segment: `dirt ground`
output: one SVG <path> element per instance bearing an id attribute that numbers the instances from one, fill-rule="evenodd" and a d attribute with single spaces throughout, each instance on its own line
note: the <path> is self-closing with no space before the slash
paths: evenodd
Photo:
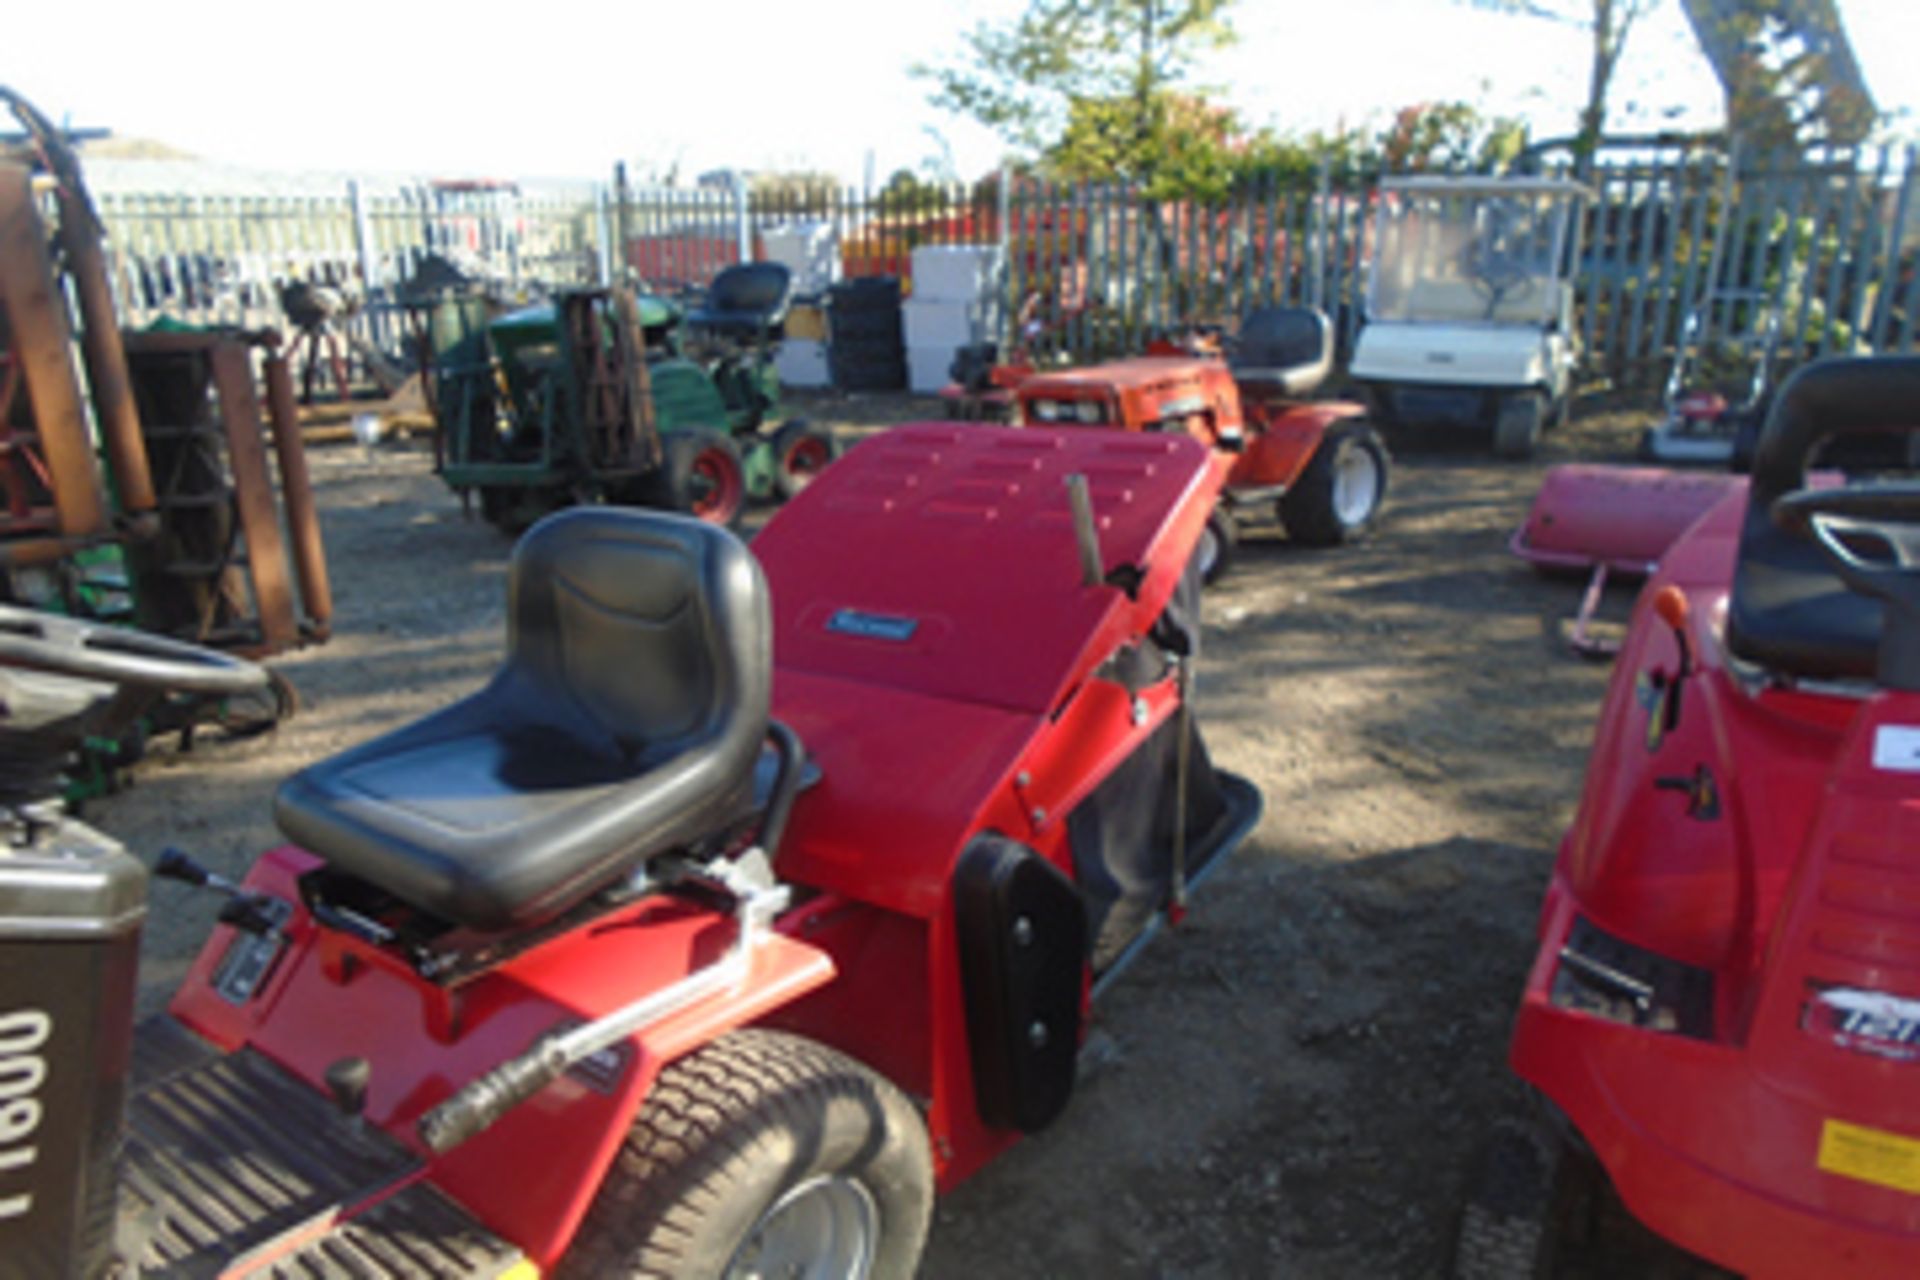
<path id="1" fill-rule="evenodd" d="M 1473 1156 L 1490 1117 L 1516 1093 L 1504 1069 L 1505 1033 L 1530 954 L 1535 912 L 1558 836 L 1571 817 L 1607 668 L 1571 657 L 1558 641 L 1580 585 L 1536 576 L 1504 551 L 1545 467 L 1560 460 L 1625 456 L 1637 419 L 1621 413 L 1579 416 L 1526 465 L 1490 461 L 1480 444 L 1397 441 L 1389 514 L 1370 541 L 1332 552 L 1295 550 L 1273 529 L 1248 531 L 1230 576 L 1208 595 L 1198 713 L 1216 762 L 1258 783 L 1266 814 L 1237 856 L 1198 891 L 1187 925 L 1156 942 L 1098 1007 L 1088 1074 L 1067 1115 L 940 1203 L 927 1256 L 927 1277 L 1418 1277 L 1440 1275 Z M 276 733 L 245 742 L 204 735 L 189 755 L 162 749 L 138 768 L 131 789 L 90 806 L 88 817 L 147 857 L 172 842 L 233 873 L 274 839 L 271 790 L 288 771 L 470 691 L 500 655 L 506 539 L 460 510 L 417 446 L 366 452 L 352 446 L 315 451 L 313 462 L 338 602 L 333 641 L 280 663 L 307 705 Z M 163 1004 L 212 918 L 210 897 L 167 884 L 156 887 L 142 980 L 143 1010 Z M 848 429 L 930 413 L 929 402 L 820 397 L 810 415 Z"/>

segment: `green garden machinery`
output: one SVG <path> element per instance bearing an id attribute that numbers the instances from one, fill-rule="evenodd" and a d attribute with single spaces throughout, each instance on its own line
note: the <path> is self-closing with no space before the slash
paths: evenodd
<path id="1" fill-rule="evenodd" d="M 565 290 L 550 301 L 491 316 L 480 298 L 444 294 L 418 309 L 417 331 L 430 352 L 438 472 L 464 499 L 476 495 L 483 516 L 503 530 L 517 533 L 545 513 L 574 503 L 605 502 L 678 510 L 724 526 L 736 524 L 749 498 L 789 497 L 837 454 L 833 437 L 797 419 L 779 424 L 779 385 L 770 356 L 783 331 L 789 276 L 779 264 L 755 263 L 726 269 L 715 279 L 704 305 L 687 314 L 668 299 L 618 288 Z"/>

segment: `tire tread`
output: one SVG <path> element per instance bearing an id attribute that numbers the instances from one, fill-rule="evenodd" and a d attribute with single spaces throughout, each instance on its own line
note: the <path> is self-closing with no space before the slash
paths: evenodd
<path id="1" fill-rule="evenodd" d="M 773 1134 L 805 1131 L 810 1121 L 837 1103 L 876 1093 L 881 1106 L 897 1115 L 912 1108 L 893 1086 L 853 1060 L 824 1045 L 787 1033 L 750 1029 L 728 1034 L 663 1068 L 616 1158 L 560 1274 L 583 1277 L 618 1276 L 667 1280 L 710 1274 L 700 1251 L 702 1222 L 719 1206 L 750 1189 L 750 1174 L 781 1158 Z M 930 1212 L 931 1173 L 928 1167 L 917 1219 L 900 1225 L 911 1234 L 916 1255 Z M 928 1165 L 922 1128 L 916 1154 L 922 1166 Z"/>

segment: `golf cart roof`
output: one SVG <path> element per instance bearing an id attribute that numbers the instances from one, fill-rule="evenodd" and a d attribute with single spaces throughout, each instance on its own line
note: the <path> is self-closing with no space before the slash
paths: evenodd
<path id="1" fill-rule="evenodd" d="M 1564 178 L 1531 176 L 1504 177 L 1492 175 L 1405 175 L 1383 177 L 1379 184 L 1381 190 L 1423 194 L 1517 194 L 1560 195 L 1591 200 L 1595 193 L 1585 184 Z"/>

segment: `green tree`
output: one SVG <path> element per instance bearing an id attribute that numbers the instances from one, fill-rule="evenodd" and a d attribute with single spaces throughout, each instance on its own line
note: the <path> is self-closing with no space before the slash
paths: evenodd
<path id="1" fill-rule="evenodd" d="M 1488 117 L 1469 102 L 1456 101 L 1412 105 L 1399 111 L 1379 140 L 1379 161 L 1385 168 L 1398 171 L 1450 170 L 1463 169 L 1498 170 L 1513 161 L 1528 139 L 1526 122 L 1510 117 Z"/>
<path id="2" fill-rule="evenodd" d="M 1199 54 L 1229 44 L 1235 37 L 1226 13 L 1232 0 L 1030 0 L 1025 11 L 1007 24 L 980 24 L 963 37 L 964 50 L 958 60 L 937 66 L 917 65 L 914 73 L 934 83 L 933 104 L 980 121 L 1027 154 L 1047 153 L 1083 176 L 1151 180 L 1167 163 L 1162 150 L 1172 120 L 1188 109 L 1180 92 Z"/>
<path id="3" fill-rule="evenodd" d="M 1632 28 L 1656 0 L 1465 0 L 1473 6 L 1578 27 L 1588 33 L 1590 57 L 1586 98 L 1581 112 L 1573 146 L 1582 168 L 1590 165 L 1593 154 L 1604 134 L 1612 81 Z"/>

